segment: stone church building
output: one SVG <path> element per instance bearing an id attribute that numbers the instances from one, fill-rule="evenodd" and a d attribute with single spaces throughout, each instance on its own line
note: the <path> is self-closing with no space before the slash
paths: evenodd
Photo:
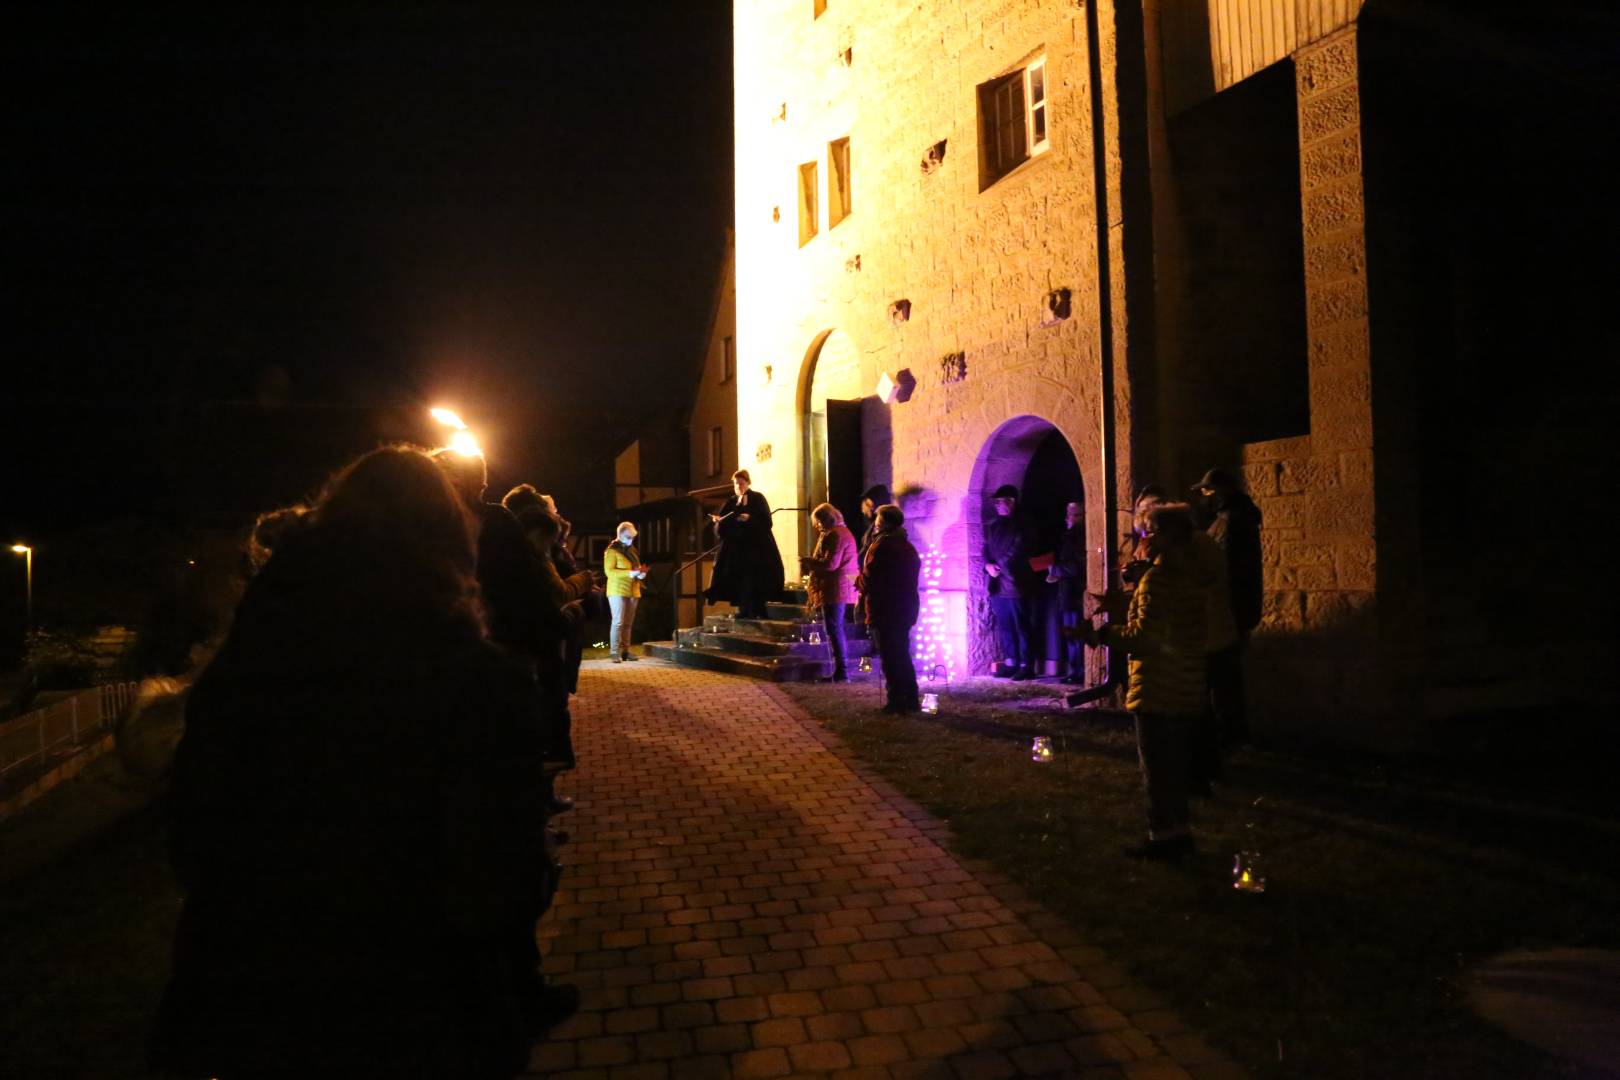
<path id="1" fill-rule="evenodd" d="M 992 654 L 979 544 L 992 490 L 1018 484 L 1047 544 L 1055 543 L 1067 501 L 1083 504 L 1092 591 L 1106 587 L 1134 490 L 1150 482 L 1182 492 L 1211 465 L 1241 473 L 1265 516 L 1266 613 L 1248 657 L 1259 731 L 1393 747 L 1420 746 L 1446 717 L 1614 700 L 1599 672 L 1616 635 L 1581 599 L 1617 578 L 1569 582 L 1546 507 L 1607 481 L 1616 334 L 1581 252 L 1620 237 L 1613 201 L 1578 182 L 1612 156 L 1616 90 L 1602 50 L 1546 19 L 1529 26 L 1506 5 L 1410 0 L 735 0 L 737 402 L 739 459 L 770 499 L 789 576 L 809 538 L 806 509 L 827 498 L 852 515 L 866 486 L 887 483 L 906 511 L 913 539 L 938 567 L 944 620 L 937 633 L 959 672 L 984 673 Z M 1610 362 L 1596 380 L 1537 376 L 1600 355 Z"/>

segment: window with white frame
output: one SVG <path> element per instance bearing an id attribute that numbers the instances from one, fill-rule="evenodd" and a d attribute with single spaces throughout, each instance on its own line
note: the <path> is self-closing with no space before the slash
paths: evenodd
<path id="1" fill-rule="evenodd" d="M 1048 86 L 1046 58 L 1041 55 L 1024 67 L 982 84 L 978 88 L 980 131 L 980 191 L 986 189 L 1024 162 L 1050 149 Z"/>

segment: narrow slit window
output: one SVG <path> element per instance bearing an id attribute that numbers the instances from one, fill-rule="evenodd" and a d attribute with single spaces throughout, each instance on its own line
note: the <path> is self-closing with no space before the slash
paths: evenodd
<path id="1" fill-rule="evenodd" d="M 1027 104 L 1029 155 L 1033 156 L 1046 150 L 1049 146 L 1047 131 L 1046 63 L 1043 57 L 1025 69 L 1025 96 Z"/>
<path id="2" fill-rule="evenodd" d="M 711 477 L 718 475 L 721 470 L 723 453 L 723 431 L 722 427 L 717 426 L 710 429 L 709 433 L 707 451 L 707 475 Z"/>
<path id="3" fill-rule="evenodd" d="M 829 143 L 828 157 L 829 161 L 829 228 L 835 227 L 851 213 L 850 140 L 846 137 Z"/>
<path id="4" fill-rule="evenodd" d="M 819 18 L 824 14 L 827 8 L 828 0 L 812 0 L 813 18 Z"/>
<path id="5" fill-rule="evenodd" d="M 799 168 L 799 244 L 802 248 L 817 234 L 819 217 L 818 190 L 818 164 L 814 161 L 803 163 Z"/>
<path id="6" fill-rule="evenodd" d="M 728 383 L 735 377 L 735 353 L 734 338 L 728 335 L 723 338 L 722 347 L 722 361 L 721 384 Z"/>

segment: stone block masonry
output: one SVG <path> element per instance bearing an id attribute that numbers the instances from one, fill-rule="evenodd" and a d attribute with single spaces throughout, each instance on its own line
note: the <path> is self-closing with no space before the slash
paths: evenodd
<path id="1" fill-rule="evenodd" d="M 576 798 L 564 885 L 541 931 L 546 971 L 582 987 L 584 1008 L 535 1049 L 530 1068 L 554 1080 L 632 1076 L 725 1078 L 821 1074 L 887 1076 L 1101 1075 L 1242 1077 L 1247 1073 L 1193 1033 L 1150 989 L 1131 982 L 1096 948 L 987 865 L 955 858 L 946 848 L 947 828 L 852 759 L 838 742 L 767 684 L 649 661 L 619 668 L 593 661 L 584 669 L 575 730 L 580 766 L 568 784 Z"/>

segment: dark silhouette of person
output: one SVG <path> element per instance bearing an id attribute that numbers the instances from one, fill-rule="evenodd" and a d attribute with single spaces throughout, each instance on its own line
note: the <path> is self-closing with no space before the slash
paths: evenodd
<path id="1" fill-rule="evenodd" d="M 860 587 L 864 595 L 867 626 L 879 656 L 886 685 L 885 713 L 913 713 L 920 710 L 920 699 L 912 653 L 911 633 L 920 612 L 919 579 L 922 563 L 903 526 L 905 517 L 899 507 L 890 503 L 877 510 L 878 532 L 863 564 Z"/>
<path id="2" fill-rule="evenodd" d="M 1032 610 L 1041 581 L 1029 564 L 1034 545 L 1034 532 L 1030 521 L 1018 509 L 1019 491 L 1009 483 L 998 488 L 991 499 L 995 515 L 986 526 L 982 559 L 987 576 L 991 610 L 1003 663 L 995 669 L 994 675 L 1022 680 L 1033 678 L 1032 631 Z"/>
<path id="3" fill-rule="evenodd" d="M 1237 632 L 1236 642 L 1211 654 L 1208 674 L 1211 707 L 1221 743 L 1229 747 L 1249 742 L 1243 658 L 1249 636 L 1261 620 L 1263 579 L 1260 533 L 1263 514 L 1230 473 L 1220 469 L 1210 469 L 1194 487 L 1209 534 L 1225 554 L 1233 619 Z"/>
<path id="4" fill-rule="evenodd" d="M 317 1076 L 506 1077 L 525 1066 L 532 1027 L 520 939 L 547 907 L 557 879 L 546 843 L 532 672 L 486 638 L 468 512 L 435 463 L 417 450 L 375 450 L 339 473 L 249 584 L 226 640 L 191 692 L 165 804 L 173 867 L 186 896 L 175 939 L 173 969 L 154 1031 L 152 1064 L 175 1075 L 228 1077 Z"/>

